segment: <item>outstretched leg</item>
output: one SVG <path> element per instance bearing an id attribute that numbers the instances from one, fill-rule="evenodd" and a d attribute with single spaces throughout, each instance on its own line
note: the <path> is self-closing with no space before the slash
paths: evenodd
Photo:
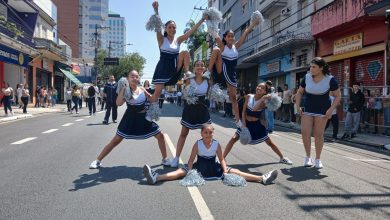
<path id="1" fill-rule="evenodd" d="M 183 66 L 184 73 L 185 72 L 186 74 L 189 70 L 190 62 L 190 55 L 189 51 L 181 51 L 179 54 L 178 58 L 177 71 L 180 71 Z"/>
<path id="2" fill-rule="evenodd" d="M 239 140 L 239 136 L 236 132 L 231 139 L 230 139 L 223 152 L 223 158 L 226 158 L 229 153 L 233 147 L 233 145 Z"/>
<path id="3" fill-rule="evenodd" d="M 211 73 L 213 70 L 214 65 L 216 65 L 217 72 L 218 74 L 222 73 L 222 61 L 221 52 L 219 48 L 217 47 L 215 47 L 212 52 L 209 63 L 208 67 L 208 71 Z"/>
<path id="4" fill-rule="evenodd" d="M 170 172 L 165 174 L 159 175 L 157 177 L 157 182 L 162 181 L 170 181 L 179 179 L 185 177 L 187 173 L 184 169 L 183 169 L 180 168 L 175 171 Z"/>
<path id="5" fill-rule="evenodd" d="M 228 84 L 227 89 L 228 89 L 230 101 L 232 102 L 233 113 L 235 117 L 235 119 L 236 125 L 240 120 L 239 113 L 239 109 L 236 95 L 237 91 L 235 87 L 231 85 Z"/>
<path id="6" fill-rule="evenodd" d="M 273 142 L 271 139 L 272 138 L 269 138 L 265 140 L 265 143 L 272 148 L 272 149 L 280 158 L 281 160 L 283 157 L 283 155 L 279 149 Z"/>
<path id="7" fill-rule="evenodd" d="M 100 161 L 104 159 L 123 139 L 124 138 L 117 135 L 115 135 L 113 139 L 105 146 L 97 158 L 98 161 Z"/>
<path id="8" fill-rule="evenodd" d="M 178 158 L 179 158 L 182 152 L 186 139 L 186 136 L 187 138 L 189 132 L 189 128 L 188 128 L 184 126 L 182 126 L 181 132 L 177 143 L 176 156 Z"/>
<path id="9" fill-rule="evenodd" d="M 232 168 L 229 170 L 229 174 L 230 173 L 236 174 L 242 177 L 247 181 L 252 182 L 262 182 L 262 176 L 259 176 L 248 173 L 243 172 L 237 169 Z"/>

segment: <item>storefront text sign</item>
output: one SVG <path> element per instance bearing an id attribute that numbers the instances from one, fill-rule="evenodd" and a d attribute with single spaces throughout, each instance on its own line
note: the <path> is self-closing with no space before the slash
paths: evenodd
<path id="1" fill-rule="evenodd" d="M 0 44 L 0 61 L 4 61 L 5 62 L 22 66 L 26 67 L 28 65 L 29 59 L 28 55 L 25 54 L 13 49 Z"/>
<path id="2" fill-rule="evenodd" d="M 280 61 L 279 60 L 269 63 L 267 63 L 266 66 L 267 73 L 271 73 L 280 71 Z"/>
<path id="3" fill-rule="evenodd" d="M 341 54 L 358 50 L 362 48 L 363 42 L 363 33 L 359 33 L 359 34 L 352 35 L 338 40 L 334 41 L 334 46 L 333 53 L 334 55 Z"/>

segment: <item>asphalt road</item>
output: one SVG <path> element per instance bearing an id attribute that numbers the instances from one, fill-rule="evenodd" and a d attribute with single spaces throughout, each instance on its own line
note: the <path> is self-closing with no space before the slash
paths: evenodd
<path id="1" fill-rule="evenodd" d="M 206 219 L 390 219 L 390 156 L 388 151 L 380 151 L 370 148 L 360 148 L 334 143 L 327 143 L 321 157 L 325 168 L 321 170 L 302 167 L 304 151 L 299 134 L 286 130 L 278 130 L 270 136 L 285 155 L 295 163 L 291 166 L 278 163 L 279 159 L 267 145 L 261 144 L 254 146 L 237 144 L 227 158 L 228 165 L 243 171 L 260 174 L 276 168 L 280 172 L 275 184 L 265 186 L 258 183 L 250 183 L 245 187 L 227 187 L 220 181 L 207 181 L 205 185 L 197 188 L 188 188 L 180 186 L 178 181 L 166 182 L 151 186 L 147 185 L 141 169 L 145 163 L 152 165 L 160 174 L 175 169 L 160 166 L 161 157 L 155 138 L 139 141 L 125 140 L 103 160 L 104 169 L 90 171 L 88 167 L 103 147 L 114 135 L 118 124 L 101 125 L 105 113 L 100 113 L 89 118 L 84 107 L 79 115 L 64 113 L 55 113 L 8 123 L 0 124 L 0 219 Z M 180 122 L 181 108 L 165 103 L 162 117 L 158 123 L 163 131 L 168 135 L 168 151 L 171 158 L 172 153 L 169 149 L 175 147 L 181 128 Z M 234 132 L 233 122 L 214 114 L 212 118 L 216 129 L 215 137 L 224 147 Z M 200 136 L 200 130 L 190 131 L 181 159 L 187 161 L 193 144 Z M 120 107 L 119 120 L 126 108 Z M 41 133 L 47 131 L 52 133 Z"/>

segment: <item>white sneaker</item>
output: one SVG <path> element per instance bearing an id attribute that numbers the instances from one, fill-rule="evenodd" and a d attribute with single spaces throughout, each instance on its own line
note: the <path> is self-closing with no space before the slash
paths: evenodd
<path id="1" fill-rule="evenodd" d="M 313 162 L 311 158 L 309 157 L 305 157 L 304 162 L 304 167 L 309 167 L 313 166 Z"/>
<path id="2" fill-rule="evenodd" d="M 162 158 L 161 165 L 167 166 L 170 166 L 171 164 L 171 160 L 167 159 L 169 158 L 164 158 L 163 160 Z"/>
<path id="3" fill-rule="evenodd" d="M 239 120 L 235 122 L 236 126 L 239 128 L 243 127 L 242 126 L 242 124 L 241 120 Z"/>
<path id="4" fill-rule="evenodd" d="M 89 168 L 92 169 L 97 169 L 101 167 L 102 167 L 102 165 L 100 161 L 99 160 L 95 160 L 90 164 Z"/>
<path id="5" fill-rule="evenodd" d="M 289 164 L 287 165 L 292 165 L 293 163 L 289 158 L 285 157 L 283 157 L 280 161 L 280 163 Z"/>
<path id="6" fill-rule="evenodd" d="M 173 158 L 171 161 L 170 166 L 175 168 L 178 167 L 179 162 L 179 158 L 177 157 Z"/>
<path id="7" fill-rule="evenodd" d="M 211 74 L 208 70 L 204 73 L 203 73 L 202 77 L 203 75 L 203 78 L 210 79 L 211 75 Z"/>
<path id="8" fill-rule="evenodd" d="M 320 159 L 316 159 L 315 162 L 315 168 L 320 169 L 324 168 L 323 167 L 323 165 Z"/>
<path id="9" fill-rule="evenodd" d="M 263 175 L 262 176 L 262 183 L 265 185 L 267 185 L 271 183 L 277 178 L 278 172 L 277 170 L 273 170 Z"/>
<path id="10" fill-rule="evenodd" d="M 151 169 L 150 166 L 146 165 L 145 164 L 143 168 L 144 174 L 145 178 L 146 177 L 148 184 L 153 185 L 157 182 L 157 178 L 158 174 Z"/>

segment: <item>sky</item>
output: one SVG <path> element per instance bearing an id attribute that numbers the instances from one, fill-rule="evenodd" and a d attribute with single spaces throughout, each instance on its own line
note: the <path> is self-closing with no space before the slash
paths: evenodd
<path id="1" fill-rule="evenodd" d="M 143 78 L 152 78 L 155 67 L 159 59 L 159 50 L 155 32 L 146 31 L 145 24 L 154 12 L 152 6 L 153 0 L 109 0 L 109 10 L 117 13 L 126 19 L 126 37 L 127 43 L 134 44 L 126 47 L 126 52 L 137 52 L 147 60 L 143 72 Z M 201 18 L 202 12 L 198 10 L 194 10 L 194 6 L 206 8 L 208 0 L 159 0 L 159 13 L 164 23 L 169 20 L 174 20 L 177 25 L 177 29 L 176 36 L 180 36 L 184 29 L 187 22 L 192 18 L 196 22 Z"/>

